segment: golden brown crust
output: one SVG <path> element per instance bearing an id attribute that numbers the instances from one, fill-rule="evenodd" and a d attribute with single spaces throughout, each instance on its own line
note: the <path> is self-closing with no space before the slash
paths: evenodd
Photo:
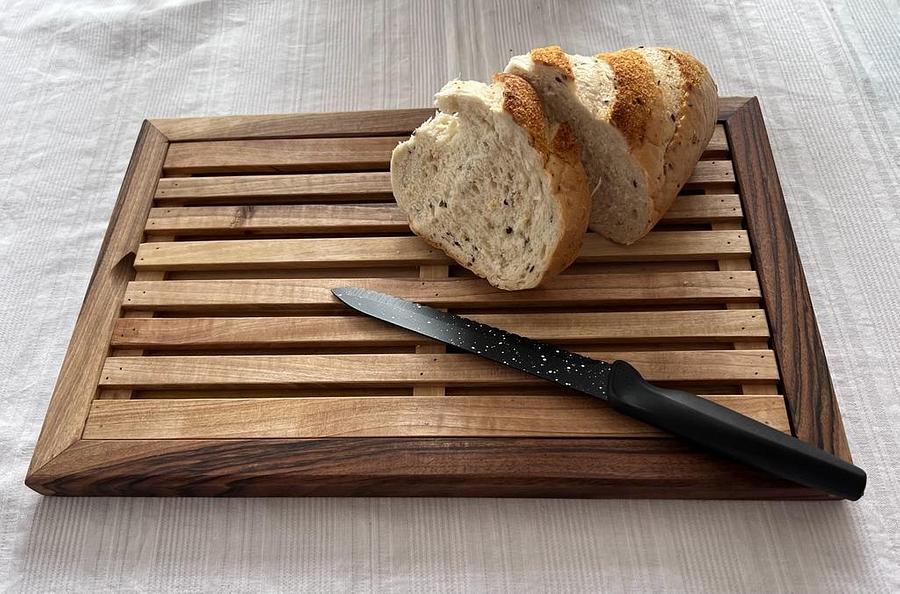
<path id="1" fill-rule="evenodd" d="M 682 78 L 682 91 L 686 97 L 694 88 L 699 86 L 709 76 L 705 67 L 697 60 L 692 56 L 679 50 L 664 47 L 663 51 L 669 56 L 676 61 Z"/>
<path id="2" fill-rule="evenodd" d="M 562 123 L 559 126 L 552 140 L 551 148 L 553 152 L 562 156 L 569 155 L 573 155 L 578 156 L 580 150 L 580 146 L 574 133 L 568 123 Z"/>
<path id="3" fill-rule="evenodd" d="M 613 71 L 616 96 L 611 108 L 609 120 L 624 136 L 630 148 L 634 149 L 643 144 L 651 118 L 654 105 L 662 99 L 652 67 L 638 51 L 627 49 L 615 52 L 598 54 L 598 58 L 607 62 Z"/>
<path id="4" fill-rule="evenodd" d="M 587 178 L 580 159 L 581 148 L 568 124 L 561 124 L 550 144 L 554 148 L 545 166 L 545 170 L 549 176 L 552 194 L 558 204 L 557 213 L 563 218 L 561 238 L 546 270 L 539 280 L 539 284 L 559 273 L 573 263 L 580 253 L 589 220 L 591 207 L 591 199 L 587 183 Z"/>
<path id="5" fill-rule="evenodd" d="M 561 47 L 555 45 L 542 48 L 538 48 L 531 50 L 530 57 L 533 62 L 557 68 L 566 79 L 570 80 L 574 80 L 574 74 L 570 60 L 567 54 L 563 51 Z"/>
<path id="6" fill-rule="evenodd" d="M 677 113 L 675 131 L 665 150 L 665 178 L 663 186 L 652 196 L 655 210 L 653 224 L 659 220 L 673 203 L 678 193 L 690 176 L 714 130 L 717 113 L 717 90 L 714 82 L 705 67 L 694 57 L 684 52 L 668 48 L 659 48 L 665 55 L 667 60 L 672 60 L 676 62 L 681 80 L 679 82 L 681 98 Z"/>
<path id="7" fill-rule="evenodd" d="M 503 110 L 509 113 L 515 122 L 529 133 L 532 140 L 532 145 L 546 158 L 548 151 L 546 139 L 545 126 L 546 121 L 542 103 L 535 89 L 523 78 L 517 75 L 504 73 L 494 74 L 494 81 L 498 82 L 503 85 Z"/>

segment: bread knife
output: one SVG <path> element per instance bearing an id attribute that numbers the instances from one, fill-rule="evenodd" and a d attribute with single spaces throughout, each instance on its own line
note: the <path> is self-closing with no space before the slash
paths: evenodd
<path id="1" fill-rule="evenodd" d="M 378 292 L 352 287 L 332 289 L 333 294 L 346 305 L 365 314 L 532 375 L 603 400 L 615 410 L 677 435 L 719 454 L 807 487 L 820 490 L 841 498 L 857 501 L 864 493 L 867 477 L 862 469 L 827 452 L 709 400 L 684 391 L 658 387 L 646 381 L 630 363 L 619 360 L 611 363 L 593 359 L 456 315 Z"/>

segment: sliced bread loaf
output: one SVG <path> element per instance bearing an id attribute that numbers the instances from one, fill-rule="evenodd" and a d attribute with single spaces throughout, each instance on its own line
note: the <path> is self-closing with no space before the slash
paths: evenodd
<path id="1" fill-rule="evenodd" d="M 630 244 L 644 236 L 665 213 L 688 178 L 713 132 L 717 109 L 717 90 L 704 66 L 686 53 L 664 48 L 635 48 L 591 56 L 569 55 L 557 46 L 534 49 L 529 55 L 513 57 L 505 71 L 526 78 L 537 90 L 551 118 L 569 123 L 577 135 L 592 197 L 590 228 L 619 243 Z"/>
<path id="2" fill-rule="evenodd" d="M 578 255 L 587 224 L 590 203 L 584 171 L 580 161 L 580 149 L 568 125 L 549 122 L 539 97 L 528 82 L 515 75 L 499 74 L 490 85 L 473 81 L 451 81 L 436 96 L 437 113 L 394 149 L 391 162 L 392 187 L 397 204 L 407 214 L 412 231 L 448 254 L 451 258 L 500 289 L 514 290 L 530 288 L 567 267 Z"/>

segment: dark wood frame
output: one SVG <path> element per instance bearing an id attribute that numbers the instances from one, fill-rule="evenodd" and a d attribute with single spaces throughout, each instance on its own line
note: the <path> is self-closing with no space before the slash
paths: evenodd
<path id="1" fill-rule="evenodd" d="M 313 135 L 353 136 L 359 128 L 388 136 L 414 127 L 432 110 L 402 110 L 385 119 L 384 112 L 361 112 L 342 118 L 314 114 L 145 121 L 132 157 L 26 478 L 26 485 L 46 495 L 277 495 L 506 496 L 682 498 L 831 499 L 827 495 L 777 479 L 695 449 L 675 439 L 474 438 L 121 440 L 88 440 L 81 437 L 125 285 L 134 275 L 132 264 L 170 142 L 212 139 L 295 137 Z M 721 99 L 719 119 L 726 127 L 764 302 L 778 359 L 791 426 L 796 436 L 850 461 L 850 454 L 758 101 L 754 98 Z M 346 130 L 334 128 L 336 122 L 344 122 Z M 529 450 L 527 467 L 521 454 Z"/>

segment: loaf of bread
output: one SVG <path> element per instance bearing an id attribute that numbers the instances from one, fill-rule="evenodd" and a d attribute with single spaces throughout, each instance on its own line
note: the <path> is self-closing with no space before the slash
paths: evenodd
<path id="1" fill-rule="evenodd" d="M 394 196 L 414 232 L 461 264 L 500 289 L 514 290 L 530 288 L 569 266 L 579 253 L 588 220 L 590 201 L 585 173 L 580 160 L 581 150 L 569 126 L 549 120 L 538 94 L 527 81 L 513 74 L 498 74 L 490 85 L 472 81 L 452 81 L 436 94 L 437 113 L 394 149 L 391 161 L 391 177 Z"/>
<path id="2" fill-rule="evenodd" d="M 505 71 L 526 78 L 538 92 L 550 118 L 570 124 L 582 148 L 582 158 L 592 198 L 589 228 L 614 241 L 629 245 L 647 234 L 670 206 L 693 170 L 713 132 L 717 115 L 717 89 L 706 68 L 692 56 L 677 50 L 665 48 L 635 48 L 591 56 L 569 55 L 557 46 L 534 49 L 527 55 L 513 57 Z"/>

